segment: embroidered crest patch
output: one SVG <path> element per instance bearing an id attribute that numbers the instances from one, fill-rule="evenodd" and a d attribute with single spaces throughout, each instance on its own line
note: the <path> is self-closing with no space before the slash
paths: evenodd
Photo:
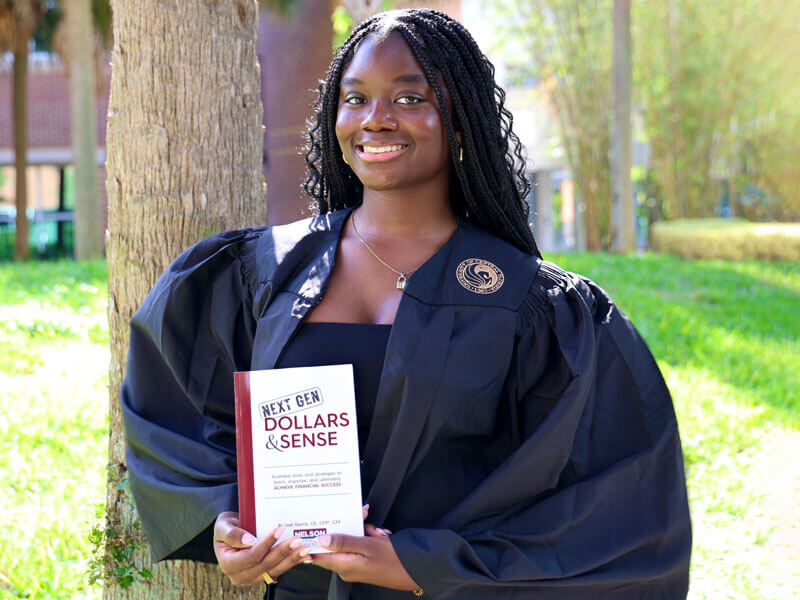
<path id="1" fill-rule="evenodd" d="M 459 283 L 466 289 L 474 293 L 483 294 L 490 294 L 495 292 L 504 284 L 504 274 L 497 266 L 490 262 L 482 259 L 474 258 L 463 260 L 458 266 L 456 272 L 456 276 Z"/>

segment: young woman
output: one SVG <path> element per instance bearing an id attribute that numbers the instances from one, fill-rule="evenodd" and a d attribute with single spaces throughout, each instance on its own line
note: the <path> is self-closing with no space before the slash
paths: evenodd
<path id="1" fill-rule="evenodd" d="M 431 9 L 386 12 L 363 23 L 338 51 L 323 87 L 309 141 L 307 189 L 320 215 L 291 225 L 226 233 L 201 242 L 174 261 L 132 321 L 129 371 L 122 391 L 132 488 L 155 558 L 215 559 L 235 583 L 280 582 L 267 588 L 273 598 L 390 598 L 423 595 L 435 598 L 685 598 L 688 585 L 690 526 L 679 438 L 670 397 L 654 361 L 635 329 L 597 285 L 541 260 L 528 225 L 520 146 L 490 64 L 462 25 Z M 369 508 L 365 538 L 334 534 L 322 540 L 334 553 L 310 557 L 296 539 L 275 546 L 277 531 L 258 540 L 238 526 L 232 378 L 233 371 L 338 363 L 354 363 L 364 499 Z"/>

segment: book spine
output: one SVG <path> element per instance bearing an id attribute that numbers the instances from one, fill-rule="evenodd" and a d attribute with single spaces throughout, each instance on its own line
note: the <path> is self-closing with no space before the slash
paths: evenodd
<path id="1" fill-rule="evenodd" d="M 237 457 L 239 516 L 241 527 L 256 536 L 256 524 L 253 463 L 252 434 L 250 388 L 250 372 L 235 372 L 234 377 L 236 441 Z"/>

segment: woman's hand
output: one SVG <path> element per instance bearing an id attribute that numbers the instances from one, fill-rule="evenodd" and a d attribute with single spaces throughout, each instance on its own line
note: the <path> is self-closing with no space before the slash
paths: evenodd
<path id="1" fill-rule="evenodd" d="M 217 518 L 214 528 L 214 550 L 221 569 L 235 585 L 264 583 L 263 574 L 267 573 L 274 580 L 296 565 L 302 562 L 311 562 L 309 555 L 309 548 L 303 545 L 300 538 L 293 538 L 273 547 L 283 532 L 283 528 L 275 528 L 259 541 L 254 536 L 240 527 L 238 512 L 223 512 Z"/>
<path id="2" fill-rule="evenodd" d="M 420 588 L 410 576 L 399 559 L 390 541 L 387 530 L 378 529 L 368 524 L 365 528 L 368 537 L 351 536 L 343 534 L 334 534 L 317 538 L 317 544 L 334 552 L 327 554 L 315 554 L 313 560 L 315 565 L 334 571 L 345 581 L 360 582 L 399 590 L 414 591 Z"/>

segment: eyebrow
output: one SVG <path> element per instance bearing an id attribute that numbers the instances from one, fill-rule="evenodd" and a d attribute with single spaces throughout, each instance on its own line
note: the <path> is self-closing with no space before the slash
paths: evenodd
<path id="1" fill-rule="evenodd" d="M 427 79 L 424 75 L 418 74 L 409 74 L 405 75 L 401 75 L 392 79 L 393 83 L 428 83 Z M 348 77 L 341 80 L 341 84 L 346 85 L 363 84 L 364 82 L 358 78 Z"/>

